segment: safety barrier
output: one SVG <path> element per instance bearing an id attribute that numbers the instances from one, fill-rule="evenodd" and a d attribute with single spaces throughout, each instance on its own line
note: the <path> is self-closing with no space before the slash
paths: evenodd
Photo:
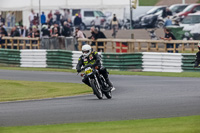
<path id="1" fill-rule="evenodd" d="M 142 69 L 142 55 L 141 53 L 125 54 L 106 53 L 101 54 L 103 55 L 103 59 L 102 61 L 104 66 L 109 69 L 126 70 L 137 71 L 141 71 Z"/>
<path id="2" fill-rule="evenodd" d="M 21 52 L 20 56 L 21 58 L 21 66 L 19 67 L 39 67 L 43 68 L 47 67 L 46 58 L 46 54 L 47 54 L 46 50 L 20 50 Z"/>
<path id="3" fill-rule="evenodd" d="M 4 49 L 0 49 L 0 65 L 3 66 L 11 66 L 20 67 L 20 59 L 21 61 L 20 56 L 20 51 L 18 50 Z"/>
<path id="4" fill-rule="evenodd" d="M 143 54 L 143 64 L 142 62 L 143 71 L 147 71 L 162 72 L 181 72 L 183 71 L 181 65 L 182 67 L 182 54 L 175 53 L 171 54 L 173 53 L 156 53 L 146 52 L 141 53 Z"/>
<path id="5" fill-rule="evenodd" d="M 106 52 L 114 52 L 119 51 L 119 53 L 121 53 L 125 50 L 128 52 L 126 53 L 141 52 L 171 52 L 176 53 L 177 51 L 183 53 L 186 51 L 191 51 L 189 52 L 193 53 L 198 50 L 197 43 L 198 45 L 199 41 L 177 40 L 166 41 L 164 40 L 149 40 L 131 39 L 99 39 L 95 41 L 90 39 L 80 39 L 78 40 L 79 44 L 79 50 L 81 50 L 82 44 L 82 42 L 86 42 L 86 43 L 90 44 L 92 43 L 96 45 L 91 47 L 96 51 L 99 49 L 103 49 L 105 53 Z M 172 48 L 168 48 L 167 45 L 170 44 L 174 47 Z M 100 41 L 103 46 L 98 46 L 98 44 Z M 123 44 L 125 44 L 127 45 L 125 48 Z M 185 45 L 186 44 L 188 45 Z"/>
<path id="6" fill-rule="evenodd" d="M 100 53 L 102 58 L 102 63 L 107 69 L 114 70 L 119 70 L 138 71 L 142 71 L 165 72 L 171 72 L 194 71 L 200 71 L 200 68 L 194 68 L 192 63 L 195 59 L 195 54 L 191 54 L 169 53 L 158 53 L 145 52 L 141 53 L 128 53 L 130 54 L 124 53 L 125 54 L 119 53 Z M 60 68 L 75 69 L 78 62 L 78 58 L 83 54 L 79 51 L 56 50 L 16 50 L 4 49 L 0 49 L 0 65 L 3 66 L 27 67 L 41 67 L 56 68 Z"/>
<path id="7" fill-rule="evenodd" d="M 47 50 L 47 67 L 50 68 L 65 68 L 72 69 L 72 53 L 71 51 L 63 50 Z"/>
<path id="8" fill-rule="evenodd" d="M 76 69 L 76 66 L 78 62 L 79 57 L 83 54 L 82 53 L 81 51 L 72 51 L 73 55 L 72 53 L 72 61 L 73 59 L 72 64 L 73 68 L 71 69 Z"/>
<path id="9" fill-rule="evenodd" d="M 183 57 L 182 62 L 182 67 L 183 71 L 200 71 L 200 68 L 194 68 L 196 69 L 193 68 L 194 64 L 191 62 L 194 62 L 196 58 L 196 55 L 194 54 L 182 54 Z"/>

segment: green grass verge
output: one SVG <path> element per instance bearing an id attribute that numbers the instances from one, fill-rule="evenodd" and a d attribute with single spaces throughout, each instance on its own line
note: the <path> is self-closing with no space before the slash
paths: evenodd
<path id="1" fill-rule="evenodd" d="M 176 73 L 172 72 L 174 73 L 170 72 L 138 72 L 122 71 L 110 71 L 109 70 L 110 74 L 117 75 L 133 75 L 148 76 L 157 76 L 172 77 L 197 77 L 199 78 L 200 76 L 200 72 L 186 72 Z"/>
<path id="2" fill-rule="evenodd" d="M 81 84 L 73 83 L 63 83 L 51 82 L 47 82 L 27 81 L 22 81 L 4 80 L 0 80 L 0 85 L 1 83 L 0 90 L 0 101 L 6 101 L 25 100 L 35 99 L 50 98 L 66 96 L 71 96 L 89 93 L 91 92 L 91 89 L 85 85 Z"/>
<path id="3" fill-rule="evenodd" d="M 26 67 L 28 68 L 24 67 L 4 67 L 0 66 L 0 69 L 5 70 L 15 70 L 30 71 L 47 71 L 62 72 L 71 72 L 75 73 L 76 71 L 77 70 L 67 69 L 63 69 L 49 68 L 36 68 Z"/>
<path id="4" fill-rule="evenodd" d="M 139 0 L 139 6 L 153 6 L 157 4 L 160 0 Z"/>
<path id="5" fill-rule="evenodd" d="M 166 118 L 155 119 L 133 120 L 119 121 L 103 122 L 99 122 L 77 123 L 67 124 L 53 125 L 34 126 L 12 127 L 0 127 L 0 129 L 1 133 L 199 133 L 200 131 L 200 116 L 190 116 L 186 117 Z"/>
<path id="6" fill-rule="evenodd" d="M 113 75 L 132 75 L 149 76 L 156 76 L 173 77 L 200 77 L 200 72 L 196 71 L 198 72 L 188 72 L 176 73 L 172 72 L 174 73 L 166 72 L 140 72 L 124 71 L 117 71 L 109 70 L 109 73 Z M 0 67 L 0 69 L 5 70 L 14 70 L 31 71 L 46 71 L 63 72 L 69 72 L 76 73 L 76 70 L 66 69 L 62 69 L 46 68 L 29 68 L 13 67 Z"/>

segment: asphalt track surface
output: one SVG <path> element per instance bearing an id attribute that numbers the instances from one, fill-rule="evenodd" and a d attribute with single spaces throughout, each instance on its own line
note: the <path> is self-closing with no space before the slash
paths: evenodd
<path id="1" fill-rule="evenodd" d="M 10 126 L 33 125 L 53 124 L 64 123 L 89 122 L 98 121 L 114 121 L 118 120 L 141 119 L 155 118 L 176 117 L 183 116 L 200 115 L 200 88 L 199 86 L 200 78 L 191 78 L 169 77 L 134 76 L 129 76 L 109 75 L 116 89 L 113 93 L 113 98 L 109 100 L 105 98 L 103 100 L 99 100 L 93 95 L 86 95 L 70 97 L 57 98 L 53 99 L 33 100 L 27 101 L 5 102 L 0 103 L 0 126 Z M 0 79 L 19 80 L 37 81 L 58 82 L 64 82 L 81 83 L 81 77 L 76 75 L 75 73 L 55 72 L 20 71 L 9 70 L 0 70 Z"/>

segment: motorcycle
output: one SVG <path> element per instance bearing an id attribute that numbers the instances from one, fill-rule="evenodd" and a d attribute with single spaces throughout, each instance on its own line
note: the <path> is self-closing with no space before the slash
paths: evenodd
<path id="1" fill-rule="evenodd" d="M 81 77 L 87 76 L 92 89 L 93 89 L 93 93 L 97 96 L 98 99 L 103 99 L 103 95 L 104 95 L 108 98 L 106 99 L 111 99 L 112 97 L 111 89 L 110 89 L 108 84 L 107 84 L 105 79 L 102 74 L 100 74 L 98 69 L 100 68 L 97 66 L 94 68 L 90 66 L 86 66 L 80 70 L 85 72 L 81 74 Z"/>
<path id="2" fill-rule="evenodd" d="M 121 30 L 122 29 L 126 29 L 127 30 L 131 29 L 130 22 L 130 20 L 128 19 L 124 20 L 122 20 Z"/>
<path id="3" fill-rule="evenodd" d="M 148 32 L 151 39 L 152 40 L 159 40 L 155 32 L 157 30 L 155 29 L 147 30 L 146 28 L 144 29 Z M 153 47 L 156 47 L 156 44 L 154 43 L 152 43 Z"/>

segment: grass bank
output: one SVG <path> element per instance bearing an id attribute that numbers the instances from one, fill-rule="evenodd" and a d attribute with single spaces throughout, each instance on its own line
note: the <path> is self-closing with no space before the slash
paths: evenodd
<path id="1" fill-rule="evenodd" d="M 139 6 L 153 6 L 157 4 L 160 0 L 139 0 Z"/>
<path id="2" fill-rule="evenodd" d="M 1 83 L 0 90 L 0 101 L 7 101 L 24 100 L 37 99 L 50 98 L 67 96 L 71 96 L 89 93 L 91 92 L 91 89 L 85 85 L 81 84 L 73 83 L 66 83 L 48 82 L 28 81 L 22 81 L 4 80 L 0 80 L 0 85 Z"/>
<path id="3" fill-rule="evenodd" d="M 1 133 L 80 133 L 132 133 L 183 133 L 199 133 L 200 131 L 200 116 L 189 116 L 187 117 L 165 118 L 155 119 L 133 120 L 120 121 L 100 122 L 77 123 L 67 124 L 52 125 L 34 126 L 4 127 L 0 127 L 0 129 Z"/>

